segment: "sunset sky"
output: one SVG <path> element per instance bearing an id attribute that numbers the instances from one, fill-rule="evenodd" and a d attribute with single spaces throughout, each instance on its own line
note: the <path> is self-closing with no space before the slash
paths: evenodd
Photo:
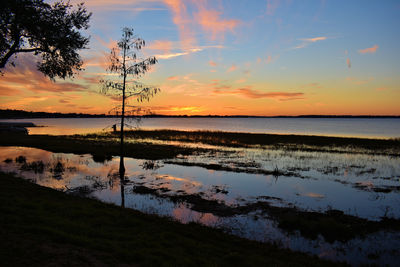
<path id="1" fill-rule="evenodd" d="M 213 115 L 294 115 L 309 114 L 400 115 L 400 1 L 356 0 L 351 1 L 331 0 L 242 0 L 114 0 L 86 0 L 84 5 L 93 13 L 89 29 L 84 33 L 90 36 L 89 49 L 81 51 L 85 69 L 73 79 L 51 81 L 35 69 L 35 58 L 31 55 L 19 56 L 15 67 L 8 66 L 0 80 L 0 108 L 21 109 L 32 111 L 63 112 L 106 113 L 116 104 L 115 100 L 100 93 L 99 80 L 107 76 L 106 68 L 106 56 L 121 36 L 121 29 L 126 26 L 134 28 L 136 34 L 146 40 L 146 47 L 142 51 L 144 57 L 155 55 L 159 62 L 142 78 L 141 82 L 161 88 L 161 92 L 147 103 L 140 104 L 151 108 L 154 113 L 162 114 Z"/>

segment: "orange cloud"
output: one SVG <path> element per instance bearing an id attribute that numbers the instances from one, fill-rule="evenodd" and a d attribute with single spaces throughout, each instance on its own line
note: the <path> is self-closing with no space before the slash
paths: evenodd
<path id="1" fill-rule="evenodd" d="M 171 76 L 166 79 L 168 80 L 172 80 L 170 81 L 177 80 L 180 78 L 178 76 Z"/>
<path id="2" fill-rule="evenodd" d="M 211 39 L 214 40 L 218 38 L 223 39 L 225 31 L 229 31 L 233 32 L 235 27 L 239 25 L 240 21 L 235 19 L 221 19 L 220 17 L 222 13 L 215 10 L 210 10 L 206 9 L 204 5 L 199 5 L 199 11 L 197 14 L 197 21 L 202 27 L 206 31 L 211 33 Z M 201 3 L 200 1 L 196 3 Z"/>
<path id="3" fill-rule="evenodd" d="M 362 54 L 371 53 L 375 53 L 379 47 L 378 45 L 375 45 L 372 47 L 358 50 L 358 52 Z"/>
<path id="4" fill-rule="evenodd" d="M 0 96 L 13 96 L 22 94 L 21 90 L 15 89 L 17 88 L 10 87 L 0 84 Z"/>
<path id="5" fill-rule="evenodd" d="M 246 79 L 245 78 L 241 78 L 241 79 L 236 80 L 235 83 L 242 83 L 246 82 Z"/>
<path id="6" fill-rule="evenodd" d="M 360 80 L 354 77 L 346 77 L 346 81 L 347 81 L 353 84 L 358 85 L 362 85 L 370 82 L 374 80 L 374 78 L 372 77 L 367 78 L 369 79 Z"/>
<path id="7" fill-rule="evenodd" d="M 301 86 L 301 88 L 306 88 L 317 89 L 321 89 L 322 87 L 319 83 L 315 82 L 311 83 L 309 83 Z"/>
<path id="8" fill-rule="evenodd" d="M 153 106 L 149 107 L 152 111 L 157 112 L 172 114 L 176 113 L 185 112 L 195 113 L 199 112 L 204 111 L 204 108 L 200 106 L 177 106 L 170 105 L 166 106 Z"/>

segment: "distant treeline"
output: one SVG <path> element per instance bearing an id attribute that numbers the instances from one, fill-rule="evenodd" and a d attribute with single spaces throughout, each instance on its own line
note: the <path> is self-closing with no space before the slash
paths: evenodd
<path id="1" fill-rule="evenodd" d="M 223 116 L 219 115 L 166 115 L 152 114 L 150 115 L 145 115 L 142 117 L 164 118 L 162 117 L 169 118 L 400 118 L 399 115 L 384 116 L 376 115 L 309 115 L 287 116 L 260 116 L 238 115 Z M 117 115 L 97 114 L 71 113 L 63 113 L 35 112 L 20 110 L 0 109 L 0 119 L 14 119 L 37 118 L 105 118 L 118 117 Z"/>

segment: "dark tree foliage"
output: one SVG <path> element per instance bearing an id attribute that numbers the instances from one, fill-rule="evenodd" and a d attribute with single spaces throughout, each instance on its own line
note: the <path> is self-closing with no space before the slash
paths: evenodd
<path id="1" fill-rule="evenodd" d="M 75 8 L 67 2 L 57 2 L 51 5 L 41 0 L 2 0 L 0 7 L 0 71 L 5 67 L 8 62 L 13 65 L 12 56 L 16 57 L 17 53 L 33 53 L 36 55 L 40 55 L 41 59 L 37 64 L 38 69 L 47 76 L 53 79 L 56 77 L 64 78 L 73 76 L 75 70 L 81 70 L 82 65 L 82 61 L 77 51 L 86 47 L 90 39 L 82 35 L 79 30 L 88 28 L 91 15 L 86 9 L 82 3 Z"/>

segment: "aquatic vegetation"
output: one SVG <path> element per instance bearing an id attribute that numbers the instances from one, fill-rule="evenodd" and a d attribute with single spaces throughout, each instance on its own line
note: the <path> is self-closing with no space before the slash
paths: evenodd
<path id="1" fill-rule="evenodd" d="M 26 163 L 26 157 L 25 157 L 21 155 L 15 158 L 15 162 L 20 163 Z"/>
<path id="2" fill-rule="evenodd" d="M 34 171 L 36 173 L 43 173 L 45 168 L 45 164 L 41 161 L 34 161 L 29 163 L 25 162 L 21 165 L 20 169 L 24 171 Z"/>

